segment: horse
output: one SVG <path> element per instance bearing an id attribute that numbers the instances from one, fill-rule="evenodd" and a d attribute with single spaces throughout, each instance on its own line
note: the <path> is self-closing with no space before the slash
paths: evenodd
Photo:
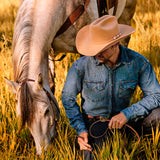
<path id="1" fill-rule="evenodd" d="M 49 67 L 48 56 L 52 47 L 55 53 L 62 52 L 77 52 L 75 45 L 75 38 L 78 31 L 84 26 L 90 23 L 99 17 L 109 13 L 114 14 L 119 18 L 125 6 L 126 0 L 122 0 L 116 1 L 115 5 L 107 0 L 42 0 L 22 0 L 17 15 L 15 23 L 12 47 L 13 49 L 13 63 L 14 81 L 5 78 L 8 85 L 16 96 L 17 104 L 17 115 L 20 120 L 21 128 L 27 125 L 34 139 L 36 147 L 37 154 L 41 155 L 43 148 L 46 152 L 48 146 L 56 135 L 56 125 L 60 116 L 60 110 L 57 102 L 50 87 L 49 80 Z M 107 3 L 111 7 L 107 7 Z"/>

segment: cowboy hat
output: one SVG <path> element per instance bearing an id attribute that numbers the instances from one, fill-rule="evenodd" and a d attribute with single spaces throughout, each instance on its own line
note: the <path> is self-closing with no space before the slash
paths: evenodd
<path id="1" fill-rule="evenodd" d="M 90 56 L 94 56 L 105 49 L 106 49 L 119 42 L 126 37 L 135 32 L 135 29 L 133 27 L 126 25 L 122 24 L 118 24 L 117 20 L 115 16 L 106 15 L 97 19 L 89 25 L 86 26 L 81 29 L 78 33 L 76 37 L 76 46 L 79 53 L 83 55 Z"/>

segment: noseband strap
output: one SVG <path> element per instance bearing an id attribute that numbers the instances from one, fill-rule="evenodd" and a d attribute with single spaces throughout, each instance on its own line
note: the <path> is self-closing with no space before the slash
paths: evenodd
<path id="1" fill-rule="evenodd" d="M 35 80 L 31 79 L 24 79 L 24 80 L 20 82 L 19 86 L 21 87 L 24 82 L 30 81 L 35 82 Z"/>

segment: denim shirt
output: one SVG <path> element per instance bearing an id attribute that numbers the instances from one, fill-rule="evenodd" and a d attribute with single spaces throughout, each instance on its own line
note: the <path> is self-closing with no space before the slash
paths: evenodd
<path id="1" fill-rule="evenodd" d="M 141 55 L 134 51 L 124 47 L 120 45 L 120 58 L 113 69 L 106 64 L 99 63 L 97 57 L 89 57 L 85 56 L 81 58 L 74 62 L 69 71 L 66 80 L 62 93 L 62 102 L 66 112 L 67 116 L 70 120 L 70 124 L 77 132 L 79 134 L 87 130 L 84 123 L 83 119 L 82 112 L 86 114 L 94 116 L 98 116 L 110 118 L 114 115 L 120 113 L 118 112 L 123 112 L 126 117 L 128 121 L 131 120 L 137 120 L 146 116 L 154 109 L 160 106 L 160 86 L 153 69 L 151 65 L 148 60 Z M 143 98 L 138 103 L 133 104 L 129 107 L 132 96 L 137 86 L 139 85 L 143 93 Z M 77 95 L 81 92 L 81 110 L 77 103 Z"/>

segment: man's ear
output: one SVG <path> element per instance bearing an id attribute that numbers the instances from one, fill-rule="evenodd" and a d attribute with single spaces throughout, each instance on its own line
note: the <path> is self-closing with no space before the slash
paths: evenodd
<path id="1" fill-rule="evenodd" d="M 7 84 L 13 93 L 16 94 L 17 90 L 19 86 L 20 85 L 16 82 L 10 80 L 5 77 L 5 80 Z"/>

